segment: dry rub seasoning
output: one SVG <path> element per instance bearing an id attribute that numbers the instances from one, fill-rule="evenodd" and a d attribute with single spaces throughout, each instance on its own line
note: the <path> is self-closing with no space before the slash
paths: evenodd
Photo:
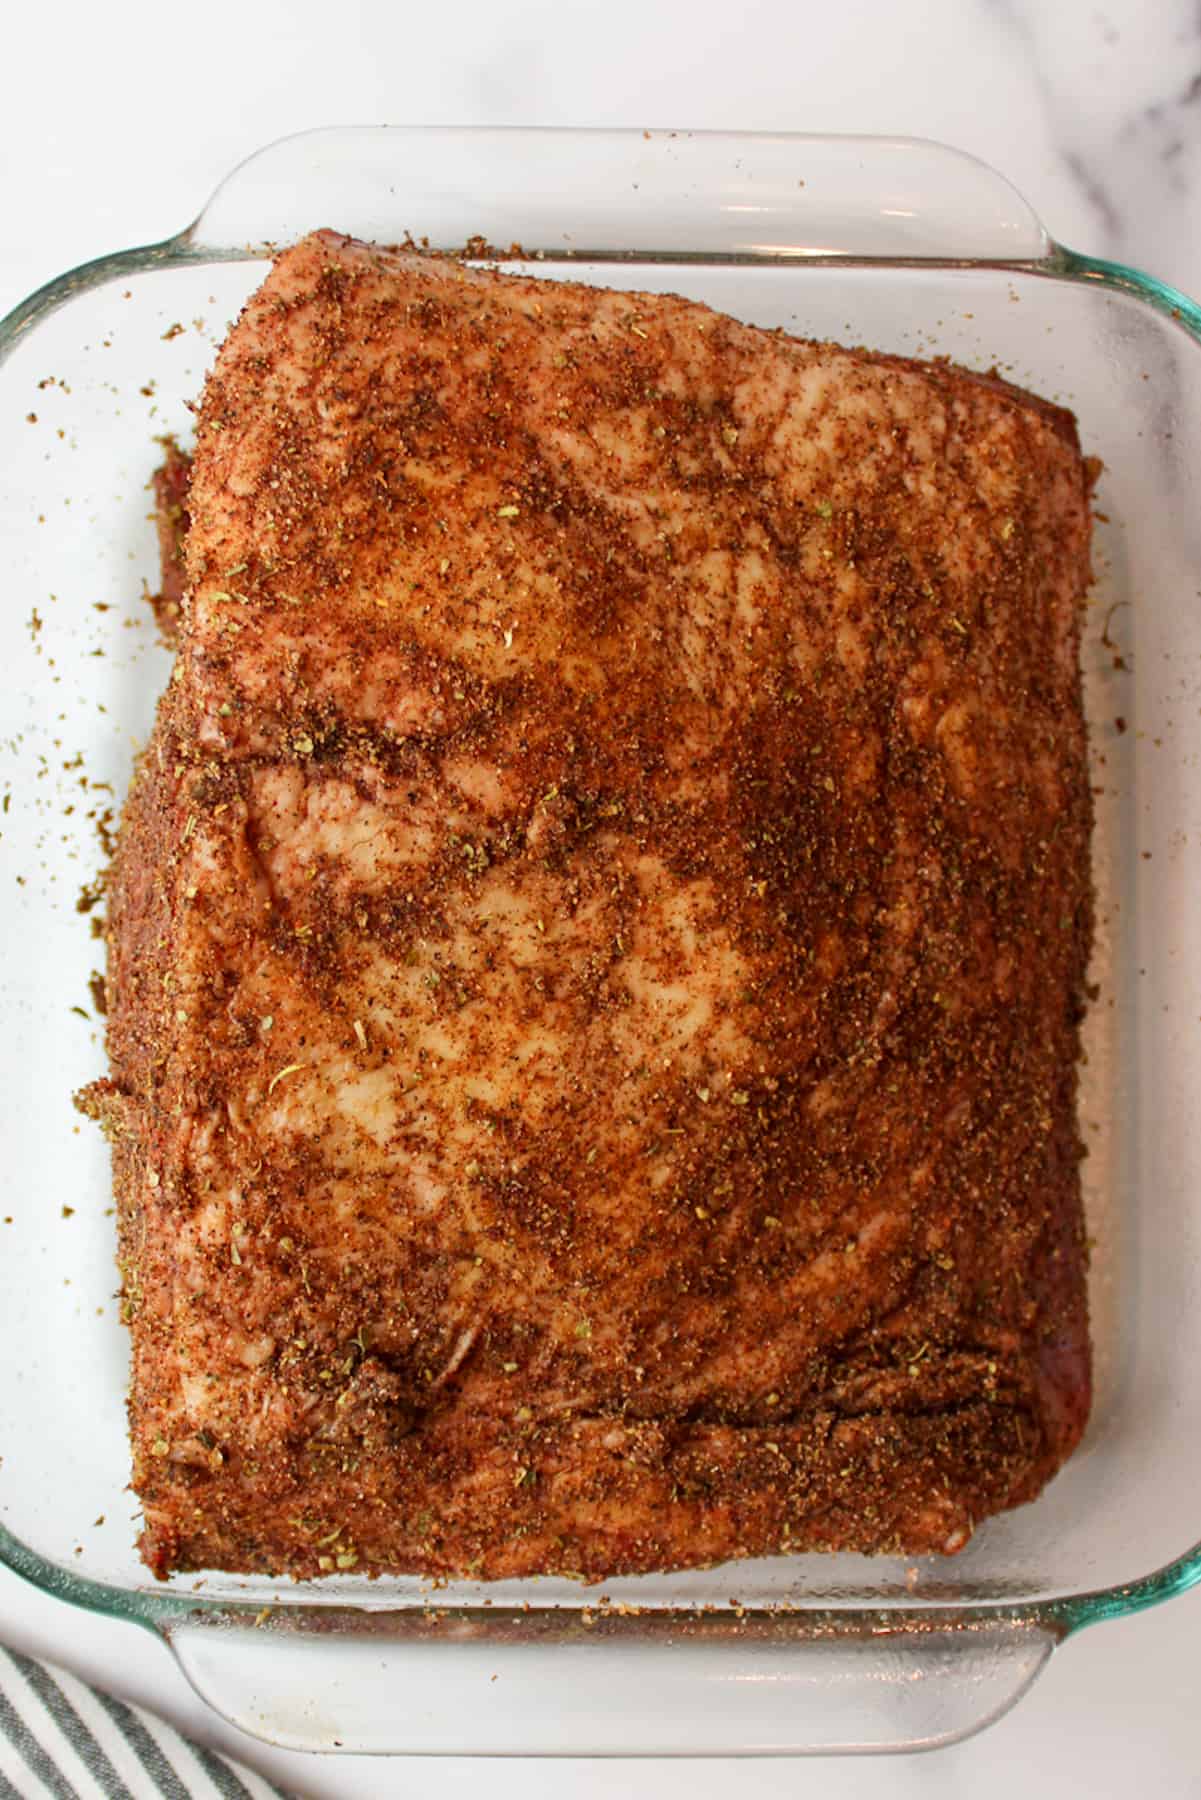
<path id="1" fill-rule="evenodd" d="M 84 1098 L 112 1138 L 133 1371 L 130 1414 L 144 1553 L 153 1570 L 613 1574 L 787 1550 L 954 1551 L 986 1514 L 1033 1497 L 1077 1442 L 1089 1404 L 1089 1358 L 1074 1099 L 1082 986 L 1090 937 L 1089 798 L 1076 656 L 1089 536 L 1087 477 L 1069 415 L 995 379 L 760 332 L 682 300 L 487 274 L 322 233 L 282 255 L 226 341 L 200 407 L 194 470 L 171 463 L 159 486 L 170 557 L 185 525 L 177 666 L 126 807 L 111 878 L 107 994 L 111 1075 Z"/>

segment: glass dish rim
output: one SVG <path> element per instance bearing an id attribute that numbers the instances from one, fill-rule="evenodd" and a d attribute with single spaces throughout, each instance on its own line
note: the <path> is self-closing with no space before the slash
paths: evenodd
<path id="1" fill-rule="evenodd" d="M 1073 251 L 1052 237 L 1015 189 L 1041 239 L 1041 253 L 1028 256 L 867 255 L 833 250 L 728 253 L 606 249 L 539 251 L 537 261 L 773 266 L 799 273 L 806 267 L 897 270 L 970 269 L 1101 287 L 1165 316 L 1201 349 L 1201 303 L 1134 266 Z M 1201 1584 L 1201 1538 L 1182 1554 L 1132 1583 L 1015 1604 L 1003 1598 L 915 1607 L 902 1603 L 746 1608 L 744 1616 L 781 1619 L 826 1637 L 853 1636 L 880 1623 L 895 1631 L 988 1623 L 1041 1630 L 1057 1640 L 1092 1623 L 1136 1613 Z M 135 274 L 270 259 L 274 243 L 209 244 L 200 236 L 205 208 L 186 227 L 164 239 L 92 258 L 41 285 L 0 318 L 0 364 L 43 319 L 89 290 Z M 0 1563 L 47 1593 L 91 1612 L 168 1634 L 189 1620 L 235 1624 L 259 1620 L 262 1603 L 117 1585 L 78 1575 L 38 1554 L 0 1523 Z M 749 144 L 761 139 L 800 145 L 860 144 L 876 150 L 918 148 L 976 166 L 1000 186 L 1009 184 L 985 163 L 933 140 L 888 135 L 689 130 L 671 136 Z M 649 135 L 633 128 L 405 125 L 403 132 L 427 137 L 628 140 Z M 340 1597 L 317 1605 L 303 1597 L 274 1604 L 293 1619 L 317 1612 L 326 1620 L 369 1618 L 376 1627 L 407 1617 L 411 1609 L 357 1604 Z M 291 144 L 365 134 L 384 136 L 398 128 L 379 126 L 323 127 L 280 137 L 250 154 L 220 183 L 209 202 L 253 163 Z M 477 1613 L 495 1626 L 522 1619 L 524 1609 L 490 1604 L 486 1612 L 473 1606 L 453 1608 L 457 1617 Z M 487 251 L 483 260 L 511 265 L 532 258 Z M 574 1609 L 554 1602 L 548 1609 L 569 1617 Z M 671 1616 L 672 1608 L 655 1609 L 657 1616 Z"/>

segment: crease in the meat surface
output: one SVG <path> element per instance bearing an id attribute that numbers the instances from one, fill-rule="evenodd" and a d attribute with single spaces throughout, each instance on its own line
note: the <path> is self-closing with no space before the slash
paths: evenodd
<path id="1" fill-rule="evenodd" d="M 1088 796 L 1074 647 L 1087 564 L 1087 487 L 1068 417 L 990 381 L 760 334 L 684 302 L 504 280 L 319 237 L 286 254 L 224 348 L 200 413 L 180 662 L 125 817 L 110 922 L 112 1082 L 94 1098 L 113 1131 L 136 1359 L 130 1415 L 150 1566 L 603 1575 L 779 1549 L 958 1549 L 981 1516 L 1033 1495 L 1075 1443 L 1087 1409 L 1088 1366 L 1072 1064 L 1086 945 Z"/>

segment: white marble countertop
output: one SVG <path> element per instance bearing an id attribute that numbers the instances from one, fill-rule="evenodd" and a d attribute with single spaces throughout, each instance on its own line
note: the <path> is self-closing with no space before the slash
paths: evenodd
<path id="1" fill-rule="evenodd" d="M 9 9 L 3 107 L 0 111 L 0 313 L 42 280 L 101 251 L 162 236 L 197 211 L 213 184 L 242 155 L 281 134 L 316 124 L 373 121 L 673 125 L 906 133 L 937 138 L 978 154 L 1009 175 L 1063 243 L 1138 265 L 1198 296 L 1201 285 L 1201 12 L 1187 0 L 930 0 L 746 1 L 742 9 L 705 0 L 509 0 L 411 8 L 367 0 L 333 9 L 314 0 L 213 0 L 197 14 L 132 0 L 112 8 L 65 0 L 62 5 Z M 151 1707 L 306 1796 L 448 1796 L 476 1791 L 483 1780 L 499 1796 L 689 1794 L 890 1796 L 974 1793 L 978 1800 L 1002 1800 L 1019 1780 L 1029 1793 L 1126 1795 L 1141 1782 L 1165 1797 L 1201 1796 L 1194 1649 L 1201 1595 L 1187 1596 L 1142 1616 L 1092 1629 L 1060 1650 L 1033 1691 L 998 1725 L 969 1743 L 920 1758 L 798 1763 L 564 1764 L 321 1760 L 265 1750 L 227 1729 L 192 1696 L 164 1648 L 134 1628 L 72 1611 L 0 1570 L 0 1638 L 52 1658 Z"/>

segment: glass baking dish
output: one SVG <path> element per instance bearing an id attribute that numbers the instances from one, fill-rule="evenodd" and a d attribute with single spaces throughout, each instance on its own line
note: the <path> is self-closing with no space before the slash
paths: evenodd
<path id="1" fill-rule="evenodd" d="M 933 1746 L 998 1717 L 1071 1631 L 1182 1591 L 1201 1576 L 1201 1132 L 1201 907 L 1201 310 L 1138 272 L 1064 251 L 1003 179 L 970 158 L 923 141 L 716 134 L 371 128 L 314 132 L 268 147 L 232 174 L 193 225 L 165 243 L 112 255 L 52 282 L 0 323 L 0 422 L 7 601 L 0 630 L 4 1068 L 11 1169 L 0 1211 L 0 1558 L 49 1592 L 162 1632 L 200 1693 L 239 1726 L 282 1745 L 355 1751 L 740 1754 Z M 113 1291 L 114 1232 L 107 1147 L 72 1111 L 71 1091 L 103 1070 L 102 1025 L 88 981 L 103 952 L 91 930 L 103 841 L 170 668 L 141 591 L 158 580 L 148 481 L 166 432 L 187 438 L 192 399 L 228 322 L 261 277 L 268 249 L 321 224 L 390 243 L 410 235 L 546 276 L 685 293 L 759 324 L 1002 372 L 1076 409 L 1086 449 L 1104 459 L 1084 662 L 1097 800 L 1098 941 L 1082 1091 L 1098 1385 L 1086 1443 L 1038 1503 L 987 1524 L 956 1559 L 783 1558 L 588 1589 L 552 1581 L 479 1586 L 341 1577 L 299 1584 L 213 1575 L 155 1583 L 137 1559 L 123 1414 L 126 1348 Z"/>

